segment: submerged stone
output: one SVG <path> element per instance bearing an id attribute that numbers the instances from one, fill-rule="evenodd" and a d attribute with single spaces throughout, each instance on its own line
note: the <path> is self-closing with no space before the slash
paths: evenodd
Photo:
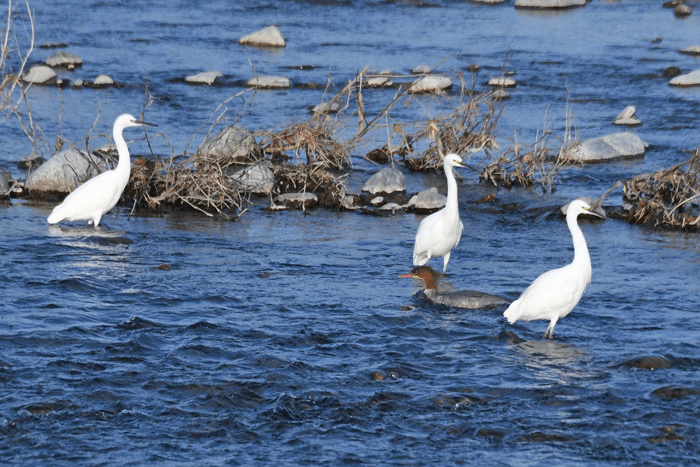
<path id="1" fill-rule="evenodd" d="M 514 79 L 506 77 L 501 77 L 499 78 L 493 78 L 489 80 L 487 84 L 494 87 L 515 87 L 517 83 Z"/>
<path id="2" fill-rule="evenodd" d="M 629 368 L 634 368 L 650 370 L 662 369 L 671 367 L 672 365 L 670 361 L 663 357 L 657 356 L 643 356 L 628 360 L 622 363 L 622 366 Z"/>
<path id="3" fill-rule="evenodd" d="M 652 395 L 666 399 L 681 399 L 690 396 L 696 396 L 700 395 L 700 390 L 694 388 L 686 387 L 669 386 L 665 386 L 652 391 Z"/>

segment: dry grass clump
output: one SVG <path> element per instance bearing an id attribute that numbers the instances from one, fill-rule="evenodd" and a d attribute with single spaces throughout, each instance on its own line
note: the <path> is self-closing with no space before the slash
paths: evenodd
<path id="1" fill-rule="evenodd" d="M 328 169 L 342 170 L 346 167 L 349 161 L 350 148 L 335 139 L 333 135 L 333 127 L 325 123 L 323 119 L 313 118 L 305 122 L 296 124 L 277 133 L 263 132 L 257 133 L 267 140 L 262 147 L 262 152 L 276 158 L 287 158 L 283 155 L 288 152 L 293 152 L 298 160 L 302 160 L 301 153 L 303 151 L 306 164 L 322 166 Z"/>
<path id="2" fill-rule="evenodd" d="M 629 221 L 636 223 L 660 225 L 689 229 L 698 229 L 700 222 L 700 210 L 698 204 L 700 197 L 700 147 L 689 160 L 651 174 L 641 174 L 625 182 L 623 196 L 625 201 L 630 203 L 633 207 L 627 217 Z"/>
<path id="3" fill-rule="evenodd" d="M 338 177 L 329 172 L 327 169 L 319 165 L 301 165 L 290 167 L 275 166 L 275 187 L 274 191 L 279 194 L 288 193 L 309 192 L 318 193 L 319 203 L 320 206 L 331 209 L 338 209 L 345 206 L 346 189 L 343 181 L 345 176 Z"/>

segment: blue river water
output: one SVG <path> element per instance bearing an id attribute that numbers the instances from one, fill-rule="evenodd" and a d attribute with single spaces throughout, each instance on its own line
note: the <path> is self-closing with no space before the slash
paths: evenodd
<path id="1" fill-rule="evenodd" d="M 56 202 L 16 199 L 0 203 L 0 460 L 7 465 L 336 465 L 690 465 L 698 462 L 700 405 L 700 247 L 697 234 L 627 224 L 619 220 L 579 220 L 591 253 L 594 279 L 576 309 L 557 324 L 557 339 L 542 340 L 546 321 L 507 323 L 500 310 L 469 311 L 428 303 L 412 280 L 397 278 L 411 270 L 413 239 L 422 216 L 399 212 L 384 217 L 326 210 L 270 212 L 268 198 L 254 198 L 248 211 L 235 222 L 183 211 L 158 215 L 116 207 L 97 229 L 75 222 L 50 227 L 45 220 Z M 141 112 L 147 79 L 151 99 L 144 116 L 164 136 L 151 138 L 152 151 L 165 156 L 199 145 L 207 131 L 196 134 L 222 102 L 246 89 L 238 84 L 259 74 L 290 77 L 292 89 L 243 94 L 228 104 L 230 120 L 251 130 L 278 130 L 309 117 L 309 108 L 322 101 L 328 76 L 335 91 L 365 67 L 404 74 L 424 63 L 451 77 L 479 64 L 475 87 L 480 93 L 504 65 L 518 82 L 499 119 L 498 134 L 504 148 L 513 137 L 530 144 L 544 128 L 563 136 L 568 110 L 581 140 L 624 130 L 611 123 L 625 106 L 635 104 L 642 126 L 629 129 L 650 145 L 644 158 L 564 169 L 552 194 L 535 189 L 497 189 L 460 168 L 459 209 L 465 228 L 461 244 L 453 251 L 446 281 L 455 288 L 480 290 L 513 299 L 542 272 L 571 262 L 574 249 L 559 207 L 579 195 L 600 196 L 617 181 L 685 161 L 700 143 L 700 88 L 671 88 L 660 74 L 671 65 L 687 72 L 700 68 L 700 58 L 677 51 L 700 43 L 700 15 L 679 19 L 657 1 L 590 2 L 585 7 L 557 12 L 517 10 L 510 1 L 494 7 L 459 1 L 207 1 L 31 2 L 37 44 L 63 42 L 85 62 L 74 71 L 59 71 L 62 78 L 92 80 L 103 72 L 124 86 L 104 89 L 32 87 L 28 93 L 32 116 L 45 137 L 39 148 L 48 158 L 58 135 L 74 143 L 108 134 L 116 115 Z M 15 164 L 33 148 L 13 117 L 0 123 L 0 166 L 22 180 L 26 175 Z M 397 106 L 390 117 L 401 123 L 423 120 L 442 111 L 440 98 L 425 96 Z M 237 39 L 272 23 L 280 29 L 288 44 L 280 50 L 243 47 Z M 377 168 L 355 152 L 347 188 L 355 193 Z M 432 185 L 445 192 L 444 175 L 406 172 L 409 195 Z M 189 86 L 182 81 L 187 75 L 213 70 L 225 75 L 218 86 Z M 397 90 L 385 89 L 365 93 L 367 114 L 383 109 Z M 26 14 L 18 4 L 13 22 L 20 49 L 26 44 Z M 57 49 L 35 49 L 29 64 L 41 63 Z M 622 206 L 620 188 L 605 199 L 607 209 Z M 129 143 L 133 154 L 149 153 L 145 140 Z M 496 195 L 493 203 L 475 202 L 489 193 Z"/>

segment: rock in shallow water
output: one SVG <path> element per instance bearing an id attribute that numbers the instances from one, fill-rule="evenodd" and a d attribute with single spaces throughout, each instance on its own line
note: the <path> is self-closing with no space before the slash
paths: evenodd
<path id="1" fill-rule="evenodd" d="M 257 165 L 240 170 L 234 174 L 231 178 L 239 182 L 245 190 L 255 194 L 267 194 L 271 192 L 275 184 L 274 173 L 268 167 L 262 164 Z"/>
<path id="2" fill-rule="evenodd" d="M 513 6 L 523 8 L 546 9 L 555 9 L 577 7 L 586 5 L 586 0 L 517 0 Z"/>
<path id="3" fill-rule="evenodd" d="M 82 59 L 77 55 L 64 51 L 60 51 L 53 54 L 45 60 L 46 65 L 51 66 L 58 66 L 73 67 L 82 65 Z"/>
<path id="4" fill-rule="evenodd" d="M 366 191 L 372 194 L 384 193 L 388 194 L 396 192 L 402 192 L 406 190 L 405 178 L 402 172 L 394 168 L 386 167 L 375 174 L 366 182 L 361 191 Z"/>
<path id="5" fill-rule="evenodd" d="M 681 87 L 694 86 L 700 86 L 700 70 L 696 70 L 687 74 L 680 75 L 672 79 L 668 85 Z"/>
<path id="6" fill-rule="evenodd" d="M 433 187 L 423 191 L 412 197 L 408 204 L 408 207 L 413 207 L 416 211 L 428 213 L 429 212 L 434 212 L 445 207 L 447 198 L 443 194 L 438 193 L 437 188 Z"/>
<path id="7" fill-rule="evenodd" d="M 426 76 L 413 83 L 413 84 L 409 89 L 410 92 L 415 93 L 425 93 L 442 91 L 452 87 L 452 82 L 450 78 L 439 76 Z"/>
<path id="8" fill-rule="evenodd" d="M 289 207 L 292 207 L 298 209 L 312 209 L 316 207 L 318 203 L 318 198 L 315 194 L 306 192 L 308 193 L 288 193 L 278 196 L 275 201 Z"/>
<path id="9" fill-rule="evenodd" d="M 623 132 L 586 140 L 573 148 L 569 156 L 570 160 L 582 162 L 598 162 L 615 159 L 623 158 L 640 157 L 644 155 L 645 151 L 645 145 L 639 137 L 631 133 Z"/>
<path id="10" fill-rule="evenodd" d="M 24 82 L 36 84 L 46 84 L 55 79 L 56 78 L 56 74 L 50 67 L 42 65 L 38 65 L 30 68 L 30 70 L 21 78 Z"/>
<path id="11" fill-rule="evenodd" d="M 196 153 L 219 159 L 230 159 L 236 162 L 242 162 L 251 159 L 256 149 L 256 143 L 254 135 L 245 128 L 231 125 L 215 135 L 207 137 Z"/>
<path id="12" fill-rule="evenodd" d="M 79 185 L 109 168 L 102 158 L 71 148 L 54 155 L 27 177 L 25 188 L 35 195 L 41 195 L 51 193 L 68 193 L 72 191 Z"/>
<path id="13" fill-rule="evenodd" d="M 221 77 L 224 75 L 222 73 L 215 71 L 210 71 L 208 72 L 204 72 L 193 75 L 187 76 L 185 79 L 186 82 L 192 84 L 203 84 L 212 85 L 215 83 L 216 79 Z"/>
<path id="14" fill-rule="evenodd" d="M 243 45 L 265 46 L 272 47 L 285 47 L 286 43 L 278 28 L 274 26 L 268 26 L 268 27 L 245 36 L 239 40 L 239 43 Z"/>
<path id="15" fill-rule="evenodd" d="M 277 89 L 283 89 L 290 88 L 290 81 L 288 78 L 276 76 L 271 76 L 267 77 L 259 77 L 250 79 L 247 83 L 248 86 L 260 88 Z"/>

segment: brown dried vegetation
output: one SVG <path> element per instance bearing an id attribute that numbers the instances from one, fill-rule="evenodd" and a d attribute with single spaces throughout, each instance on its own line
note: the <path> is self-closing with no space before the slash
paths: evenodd
<path id="1" fill-rule="evenodd" d="M 642 174 L 626 181 L 624 185 L 624 200 L 633 206 L 627 215 L 629 221 L 635 223 L 652 223 L 665 226 L 697 230 L 700 223 L 700 211 L 699 207 L 700 191 L 700 148 L 698 148 L 690 159 L 667 169 L 660 170 L 651 174 Z"/>

